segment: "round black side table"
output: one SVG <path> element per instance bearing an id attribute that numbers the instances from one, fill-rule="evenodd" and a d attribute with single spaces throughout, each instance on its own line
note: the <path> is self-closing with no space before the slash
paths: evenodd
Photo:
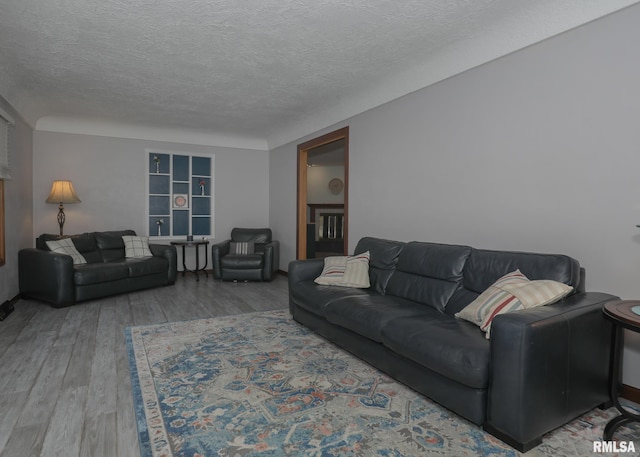
<path id="1" fill-rule="evenodd" d="M 208 279 L 208 274 L 206 270 L 208 263 L 208 251 L 207 247 L 210 241 L 206 240 L 194 240 L 192 241 L 183 240 L 179 241 L 171 241 L 171 245 L 182 246 L 182 261 L 183 269 L 182 273 L 184 278 L 186 272 L 190 272 L 194 273 L 196 277 L 196 281 L 199 281 L 198 271 L 203 271 Z M 185 262 L 185 247 L 195 247 L 196 262 L 195 269 L 192 270 L 187 268 Z M 199 266 L 200 262 L 199 257 L 199 247 L 204 245 L 205 257 L 205 263 L 203 267 Z"/>
<path id="2" fill-rule="evenodd" d="M 603 310 L 605 317 L 612 321 L 614 326 L 612 350 L 612 360 L 610 378 L 610 395 L 614 405 L 622 414 L 609 421 L 604 430 L 603 439 L 610 442 L 615 432 L 619 427 L 632 422 L 640 422 L 640 415 L 633 413 L 621 406 L 619 400 L 619 396 L 621 385 L 621 366 L 624 344 L 624 329 L 640 333 L 640 300 L 625 300 L 623 301 L 614 301 L 605 304 Z"/>

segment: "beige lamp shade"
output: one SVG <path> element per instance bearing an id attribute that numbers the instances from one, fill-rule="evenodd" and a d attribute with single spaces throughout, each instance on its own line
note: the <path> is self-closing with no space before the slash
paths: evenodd
<path id="1" fill-rule="evenodd" d="M 66 203 L 76 203 L 81 202 L 74 189 L 72 182 L 67 180 L 57 180 L 53 182 L 52 187 L 49 195 L 45 203 L 59 203 L 59 209 L 57 218 L 60 229 L 60 235 L 63 236 L 63 228 L 65 221 L 65 216 L 63 204 Z"/>
<path id="2" fill-rule="evenodd" d="M 68 180 L 57 180 L 53 182 L 52 187 L 49 195 L 47 199 L 46 198 L 46 203 L 77 203 L 81 201 L 77 195 L 73 186 L 72 182 Z"/>

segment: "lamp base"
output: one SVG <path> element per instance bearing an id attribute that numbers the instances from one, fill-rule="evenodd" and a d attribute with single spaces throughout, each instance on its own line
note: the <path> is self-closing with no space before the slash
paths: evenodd
<path id="1" fill-rule="evenodd" d="M 63 228 L 65 221 L 65 216 L 63 204 L 64 203 L 60 203 L 59 207 L 59 211 L 57 216 L 57 220 L 59 224 L 60 230 L 60 236 L 64 235 L 63 234 Z"/>

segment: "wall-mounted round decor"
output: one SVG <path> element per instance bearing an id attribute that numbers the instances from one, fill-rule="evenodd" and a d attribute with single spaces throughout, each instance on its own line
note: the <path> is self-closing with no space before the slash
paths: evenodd
<path id="1" fill-rule="evenodd" d="M 342 180 L 338 178 L 334 178 L 329 181 L 328 187 L 331 193 L 334 194 L 338 194 L 342 192 L 344 188 L 344 184 Z"/>
<path id="2" fill-rule="evenodd" d="M 174 197 L 173 203 L 174 208 L 188 208 L 188 195 L 184 194 L 175 194 Z"/>

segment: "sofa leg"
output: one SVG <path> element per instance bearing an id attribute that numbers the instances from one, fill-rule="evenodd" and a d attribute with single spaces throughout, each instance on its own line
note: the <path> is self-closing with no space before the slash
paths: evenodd
<path id="1" fill-rule="evenodd" d="M 611 400 L 609 400 L 597 406 L 601 410 L 606 410 L 614 406 L 613 401 Z"/>
<path id="2" fill-rule="evenodd" d="M 486 423 L 482 425 L 483 430 L 499 439 L 515 449 L 521 453 L 525 453 L 542 443 L 542 438 L 541 436 L 529 441 L 524 443 L 520 442 L 505 434 L 499 431 L 490 425 Z"/>

